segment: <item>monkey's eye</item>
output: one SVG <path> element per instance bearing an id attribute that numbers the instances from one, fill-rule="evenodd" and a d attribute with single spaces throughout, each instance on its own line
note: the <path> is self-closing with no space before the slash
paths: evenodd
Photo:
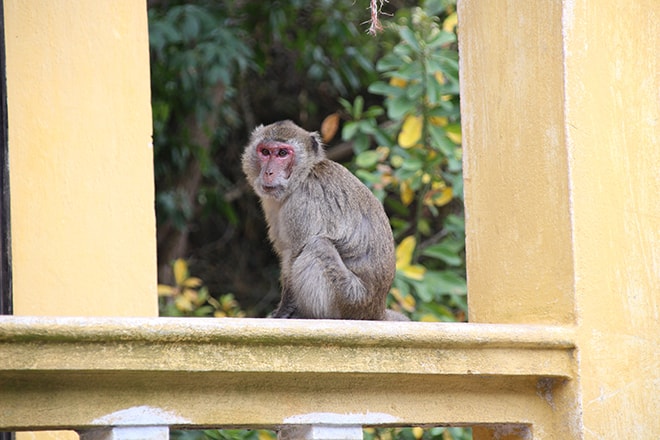
<path id="1" fill-rule="evenodd" d="M 260 149 L 262 150 L 260 151 L 263 156 L 269 156 L 270 154 L 270 150 L 266 149 L 268 148 L 262 148 L 264 149 Z"/>
<path id="2" fill-rule="evenodd" d="M 285 157 L 289 154 L 287 149 L 280 149 L 277 154 L 280 157 Z"/>

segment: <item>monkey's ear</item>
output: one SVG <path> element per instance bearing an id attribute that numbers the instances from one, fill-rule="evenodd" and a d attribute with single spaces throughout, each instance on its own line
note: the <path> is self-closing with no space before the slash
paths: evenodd
<path id="1" fill-rule="evenodd" d="M 311 144 L 312 150 L 314 154 L 318 154 L 320 149 L 322 149 L 321 138 L 318 132 L 312 132 L 310 136 L 311 138 Z"/>

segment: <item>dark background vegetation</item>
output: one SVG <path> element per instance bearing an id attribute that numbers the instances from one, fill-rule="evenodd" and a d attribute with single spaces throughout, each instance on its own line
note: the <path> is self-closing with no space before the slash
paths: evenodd
<path id="1" fill-rule="evenodd" d="M 309 130 L 321 131 L 330 157 L 346 165 L 362 179 L 385 204 L 398 245 L 398 269 L 390 305 L 417 320 L 462 320 L 466 319 L 457 58 L 455 27 L 455 0 L 385 2 L 380 17 L 386 30 L 375 36 L 367 34 L 370 2 L 285 0 L 269 2 L 258 0 L 228 1 L 151 1 L 149 7 L 159 268 L 161 314 L 180 316 L 266 316 L 279 301 L 278 264 L 268 241 L 259 202 L 245 183 L 240 166 L 240 155 L 251 130 L 257 125 L 289 118 Z"/>

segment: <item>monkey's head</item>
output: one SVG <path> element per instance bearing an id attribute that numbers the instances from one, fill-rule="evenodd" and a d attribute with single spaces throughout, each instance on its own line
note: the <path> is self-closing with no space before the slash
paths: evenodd
<path id="1" fill-rule="evenodd" d="M 288 195 L 299 183 L 305 179 L 313 166 L 325 158 L 325 154 L 318 133 L 304 130 L 289 120 L 285 120 L 266 126 L 261 125 L 254 130 L 242 156 L 242 166 L 250 184 L 258 195 L 263 198 L 271 198 L 279 200 Z"/>

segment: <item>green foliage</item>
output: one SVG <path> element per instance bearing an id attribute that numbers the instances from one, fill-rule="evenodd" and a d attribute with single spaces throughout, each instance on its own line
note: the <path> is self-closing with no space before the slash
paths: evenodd
<path id="1" fill-rule="evenodd" d="M 396 306 L 412 314 L 414 319 L 452 321 L 465 318 L 467 306 L 464 255 L 464 226 L 462 210 L 462 176 L 458 74 L 456 39 L 452 24 L 455 17 L 454 5 L 430 0 L 420 7 L 402 11 L 388 29 L 397 35 L 399 41 L 377 62 L 377 69 L 386 81 L 375 81 L 369 88 L 370 92 L 384 97 L 383 106 L 375 105 L 365 110 L 363 98 L 358 97 L 352 102 L 340 100 L 351 120 L 343 126 L 342 138 L 353 142 L 356 157 L 353 163 L 355 172 L 387 206 L 397 241 L 397 275 L 391 292 Z"/>
<path id="2" fill-rule="evenodd" d="M 224 8 L 188 4 L 181 4 L 166 8 L 149 8 L 149 33 L 151 64 L 152 106 L 154 130 L 154 158 L 157 189 L 157 210 L 159 222 L 171 221 L 177 229 L 183 229 L 196 213 L 197 194 L 188 194 L 192 190 L 181 183 L 195 178 L 194 174 L 200 173 L 212 187 L 228 188 L 230 184 L 212 159 L 221 141 L 226 139 L 230 130 L 241 126 L 233 102 L 236 92 L 234 79 L 237 73 L 253 66 L 251 49 L 243 42 L 243 31 L 230 22 Z M 228 218 L 235 218 L 235 214 L 222 198 L 214 198 L 216 209 L 227 212 Z M 203 195 L 205 187 L 191 189 Z"/>
<path id="3" fill-rule="evenodd" d="M 379 429 L 365 429 L 364 440 L 454 440 L 472 440 L 471 430 L 463 428 L 450 428 L 440 427 L 425 429 L 416 427 L 414 428 L 401 428 Z"/>
<path id="4" fill-rule="evenodd" d="M 162 284 L 158 284 L 159 306 L 159 316 L 194 317 L 212 316 L 217 317 L 244 317 L 245 313 L 241 309 L 233 294 L 224 294 L 217 299 L 211 296 L 208 289 L 200 278 L 190 276 L 187 261 L 178 258 L 172 265 L 175 283 L 173 286 Z"/>
<path id="5" fill-rule="evenodd" d="M 356 6 L 354 2 L 325 0 L 314 2 L 300 0 L 278 1 L 275 8 L 271 2 L 255 1 L 246 1 L 240 9 L 245 18 L 244 27 L 251 30 L 254 49 L 256 54 L 255 59 L 263 71 L 281 61 L 276 58 L 292 61 L 296 70 L 303 72 L 302 78 L 306 87 L 330 86 L 330 93 L 346 94 L 360 89 L 367 79 L 368 83 L 377 77 L 373 63 L 378 49 L 373 39 L 366 35 L 360 24 L 366 18 L 366 10 Z M 308 108 L 307 111 L 314 111 L 318 109 Z"/>
<path id="6" fill-rule="evenodd" d="M 174 440 L 275 440 L 276 436 L 273 431 L 263 430 L 249 431 L 251 430 L 206 430 L 202 431 L 171 431 L 170 438 Z"/>

